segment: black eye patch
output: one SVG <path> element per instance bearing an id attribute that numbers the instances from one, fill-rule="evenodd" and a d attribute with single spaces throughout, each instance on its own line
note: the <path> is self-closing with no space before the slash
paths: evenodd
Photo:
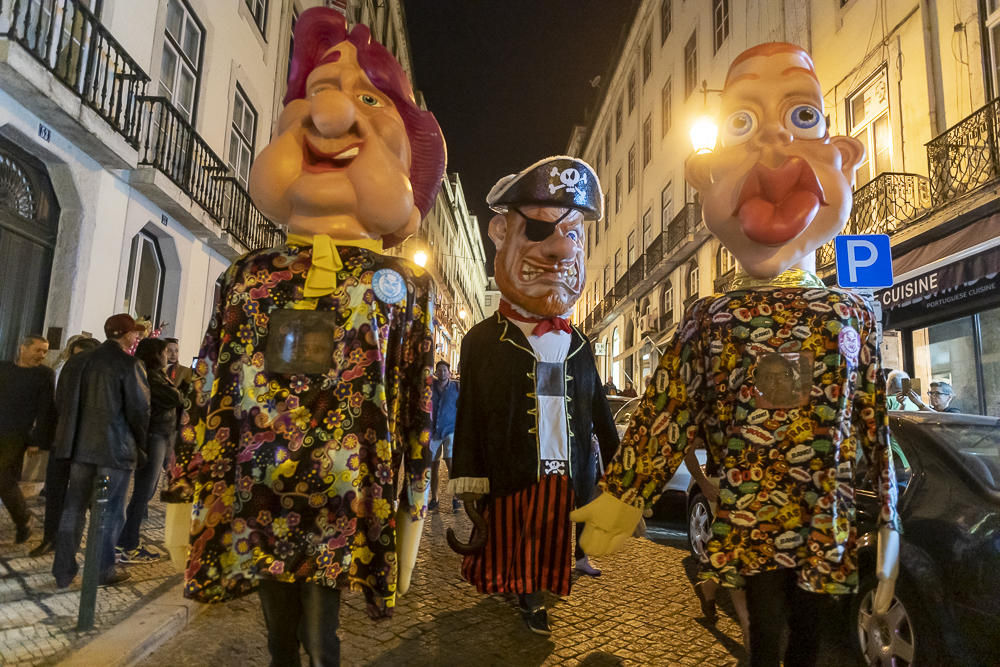
<path id="1" fill-rule="evenodd" d="M 525 235 L 528 240 L 535 242 L 539 242 L 543 241 L 553 234 L 556 230 L 557 225 L 568 216 L 572 209 L 568 209 L 560 218 L 555 221 L 547 221 L 530 218 L 524 214 L 521 210 L 514 208 L 513 210 L 525 220 Z"/>

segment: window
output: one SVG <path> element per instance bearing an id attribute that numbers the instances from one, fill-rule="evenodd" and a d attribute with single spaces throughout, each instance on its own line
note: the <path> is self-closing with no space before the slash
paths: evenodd
<path id="1" fill-rule="evenodd" d="M 613 331 L 612 340 L 612 382 L 617 386 L 624 386 L 624 384 L 619 377 L 621 362 L 614 359 L 621 353 L 620 347 L 621 343 L 619 332 L 619 328 L 615 327 Z"/>
<path id="2" fill-rule="evenodd" d="M 661 105 L 662 109 L 661 128 L 661 137 L 665 137 L 669 131 L 672 123 L 672 78 L 668 77 L 663 87 L 661 94 Z"/>
<path id="3" fill-rule="evenodd" d="M 687 298 L 697 297 L 700 290 L 700 272 L 697 263 L 692 262 L 688 271 L 688 294 Z"/>
<path id="4" fill-rule="evenodd" d="M 865 160 L 858 169 L 856 190 L 861 188 L 880 174 L 891 170 L 891 129 L 889 121 L 889 110 L 887 74 L 884 68 L 875 78 L 865 84 L 862 90 L 850 97 L 848 101 L 851 135 L 859 139 L 865 146 L 866 151 Z"/>
<path id="5" fill-rule="evenodd" d="M 600 238 L 600 221 L 596 221 L 594 228 L 594 244 L 595 248 L 599 246 Z M 605 219 L 608 217 L 606 215 Z"/>
<path id="6" fill-rule="evenodd" d="M 650 207 L 643 215 L 643 247 L 644 251 L 648 247 L 652 240 L 651 216 L 652 212 Z"/>
<path id="7" fill-rule="evenodd" d="M 633 69 L 630 73 L 628 81 L 628 112 L 630 117 L 635 108 L 636 102 L 636 74 Z"/>
<path id="8" fill-rule="evenodd" d="M 665 281 L 663 291 L 661 297 L 661 314 L 666 317 L 668 321 L 673 319 L 674 301 L 674 292 L 671 280 Z"/>
<path id="9" fill-rule="evenodd" d="M 647 166 L 651 160 L 652 155 L 651 134 L 651 114 L 648 115 L 643 124 L 643 135 L 642 139 L 643 143 L 643 169 Z"/>
<path id="10" fill-rule="evenodd" d="M 730 27 L 729 22 L 729 0 L 713 0 L 713 17 L 714 39 L 713 37 L 714 52 L 717 53 L 728 36 Z"/>
<path id="11" fill-rule="evenodd" d="M 661 193 L 661 231 L 666 232 L 669 224 L 673 217 L 672 192 L 671 194 L 672 182 L 668 182 Z"/>
<path id="12" fill-rule="evenodd" d="M 288 53 L 288 58 L 286 66 L 286 91 L 287 89 L 287 82 L 290 75 L 290 67 L 292 60 L 294 49 L 294 32 L 298 17 L 298 11 L 293 9 L 291 20 Z"/>
<path id="13" fill-rule="evenodd" d="M 164 273 L 164 267 L 161 253 L 155 237 L 146 232 L 140 232 L 133 237 L 128 268 L 124 306 L 124 310 L 135 318 L 143 317 L 148 318 L 154 325 L 158 323 Z"/>
<path id="14" fill-rule="evenodd" d="M 181 0 L 169 0 L 159 83 L 159 95 L 166 97 L 187 121 L 193 122 L 203 39 L 203 31 L 197 19 Z"/>
<path id="15" fill-rule="evenodd" d="M 610 263 L 606 263 L 604 270 L 604 281 L 603 288 L 605 295 L 611 291 L 610 272 Z"/>
<path id="16" fill-rule="evenodd" d="M 649 78 L 651 74 L 651 34 L 647 34 L 643 45 L 642 58 L 643 82 L 645 83 Z"/>
<path id="17" fill-rule="evenodd" d="M 615 213 L 619 213 L 621 209 L 622 197 L 622 172 L 620 168 L 616 174 L 615 183 Z"/>
<path id="18" fill-rule="evenodd" d="M 492 305 L 492 295 L 485 295 L 485 306 L 487 307 L 491 307 Z"/>
<path id="19" fill-rule="evenodd" d="M 634 189 L 635 183 L 635 143 L 629 148 L 628 161 L 628 188 L 630 193 Z"/>
<path id="20" fill-rule="evenodd" d="M 610 125 L 606 128 L 605 137 L 605 143 L 604 147 L 605 161 L 606 166 L 610 165 L 611 156 L 612 136 L 612 130 Z"/>
<path id="21" fill-rule="evenodd" d="M 634 264 L 636 260 L 635 245 L 635 230 L 629 233 L 627 241 L 627 255 L 628 267 L 630 267 Z"/>
<path id="22" fill-rule="evenodd" d="M 620 279 L 622 275 L 621 266 L 622 256 L 622 252 L 621 247 L 615 251 L 614 266 L 614 278 L 616 283 Z"/>
<path id="23" fill-rule="evenodd" d="M 697 43 L 696 32 L 693 31 L 684 49 L 685 77 L 685 98 L 689 97 L 697 88 L 698 67 L 697 66 Z"/>
<path id="24" fill-rule="evenodd" d="M 604 226 L 606 232 L 609 229 L 610 221 L 610 215 L 606 213 L 604 220 Z M 610 190 L 605 193 L 605 202 L 608 202 L 610 199 Z M 620 176 L 620 169 L 619 171 L 619 178 Z M 620 183 L 620 177 L 619 180 Z"/>
<path id="25" fill-rule="evenodd" d="M 717 255 L 717 277 L 721 277 L 736 269 L 736 260 L 732 253 L 724 246 L 720 245 Z"/>
<path id="26" fill-rule="evenodd" d="M 989 72 L 987 83 L 992 84 L 992 90 L 987 96 L 992 99 L 998 96 L 1000 89 L 1000 3 L 995 0 L 988 0 L 985 25 L 985 30 L 988 35 L 988 40 L 984 40 L 983 48 L 989 50 L 984 56 L 984 65 L 988 67 Z"/>
<path id="27" fill-rule="evenodd" d="M 623 130 L 623 103 L 620 98 L 616 109 L 615 124 L 616 131 L 615 134 L 616 141 L 621 138 Z"/>
<path id="28" fill-rule="evenodd" d="M 672 25 L 672 17 L 671 8 L 672 0 L 661 0 L 660 14 L 661 46 L 665 43 L 671 31 Z"/>
<path id="29" fill-rule="evenodd" d="M 255 23 L 262 35 L 265 35 L 265 31 L 267 14 L 267 0 L 244 0 L 252 15 Z"/>
<path id="30" fill-rule="evenodd" d="M 587 252 L 586 256 L 588 260 L 591 256 L 592 238 L 591 231 L 592 230 L 588 229 L 587 236 Z"/>
<path id="31" fill-rule="evenodd" d="M 236 177 L 243 186 L 247 187 L 249 172 L 255 152 L 255 135 L 257 116 L 256 112 L 247 100 L 240 86 L 237 84 L 234 102 L 230 134 L 229 165 L 234 171 Z"/>

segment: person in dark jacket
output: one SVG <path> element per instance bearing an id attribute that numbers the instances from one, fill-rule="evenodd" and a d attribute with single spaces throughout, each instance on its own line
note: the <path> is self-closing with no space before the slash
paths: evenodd
<path id="1" fill-rule="evenodd" d="M 41 364 L 48 349 L 47 339 L 37 335 L 29 335 L 22 341 L 16 362 L 0 361 L 0 499 L 16 525 L 15 544 L 24 543 L 30 536 L 33 520 L 19 486 L 19 480 L 25 452 L 29 447 L 46 449 L 51 439 L 50 423 L 53 419 L 54 371 Z"/>
<path id="2" fill-rule="evenodd" d="M 436 377 L 432 386 L 432 417 L 431 456 L 432 460 L 431 469 L 431 501 L 428 506 L 428 510 L 433 511 L 438 508 L 438 482 L 439 458 L 443 458 L 450 477 L 452 468 L 453 440 L 459 390 L 459 383 L 451 377 L 449 363 L 440 359 L 435 366 Z M 461 507 L 458 497 L 453 497 L 452 504 L 453 510 L 457 511 Z"/>
<path id="3" fill-rule="evenodd" d="M 124 568 L 116 568 L 114 547 L 125 520 L 124 504 L 132 469 L 146 460 L 146 436 L 150 414 L 150 391 L 143 363 L 127 353 L 135 343 L 142 329 L 127 313 L 109 317 L 104 326 L 107 340 L 96 349 L 72 356 L 63 368 L 57 393 L 57 402 L 60 413 L 51 455 L 71 461 L 70 479 L 56 541 L 56 552 L 52 570 L 58 588 L 66 588 L 79 570 L 76 559 L 96 478 L 108 477 L 105 532 L 100 544 L 100 585 L 114 585 L 131 578 Z"/>
<path id="4" fill-rule="evenodd" d="M 149 502 L 154 495 L 167 450 L 175 435 L 177 422 L 177 412 L 182 404 L 181 394 L 164 372 L 168 364 L 168 341 L 157 338 L 147 338 L 140 341 L 134 355 L 145 365 L 150 389 L 151 414 L 147 434 L 147 457 L 145 463 L 136 468 L 132 496 L 127 509 L 125 524 L 118 539 L 117 550 L 120 563 L 149 563 L 160 559 L 160 554 L 140 545 L 140 528 Z"/>
<path id="5" fill-rule="evenodd" d="M 66 491 L 68 486 L 71 466 L 71 461 L 50 455 L 47 462 L 45 480 L 45 510 L 42 542 L 29 552 L 29 557 L 38 558 L 54 551 L 54 546 L 64 505 Z M 77 354 L 96 348 L 100 345 L 100 341 L 89 337 L 79 337 L 67 345 L 66 361 Z M 53 429 L 56 422 L 58 405 L 52 413 Z M 57 381 L 65 361 L 55 373 Z"/>

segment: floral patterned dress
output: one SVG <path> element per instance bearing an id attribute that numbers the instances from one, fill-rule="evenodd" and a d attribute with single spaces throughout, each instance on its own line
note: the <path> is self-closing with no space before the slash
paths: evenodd
<path id="1" fill-rule="evenodd" d="M 856 546 L 854 479 L 857 456 L 864 454 L 881 500 L 881 521 L 899 530 L 894 472 L 888 438 L 885 389 L 872 304 L 855 294 L 822 287 L 767 287 L 706 297 L 691 305 L 632 420 L 602 487 L 626 502 L 642 509 L 653 504 L 695 440 L 704 438 L 721 475 L 719 504 L 708 545 L 709 568 L 700 576 L 740 588 L 747 576 L 782 568 L 799 569 L 798 586 L 808 591 L 835 594 L 853 592 L 858 584 Z"/>
<path id="2" fill-rule="evenodd" d="M 261 577 L 364 591 L 372 619 L 392 616 L 397 578 L 395 512 L 401 495 L 412 520 L 424 517 L 430 476 L 433 283 L 428 273 L 404 260 L 345 245 L 337 249 L 342 265 L 331 295 L 305 299 L 303 291 L 313 252 L 312 245 L 289 245 L 250 253 L 229 267 L 195 369 L 173 470 L 174 479 L 186 478 L 195 488 L 185 596 L 204 602 L 227 601 L 251 592 Z"/>

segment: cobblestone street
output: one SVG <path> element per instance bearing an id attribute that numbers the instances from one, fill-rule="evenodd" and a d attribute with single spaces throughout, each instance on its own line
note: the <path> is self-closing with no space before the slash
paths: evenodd
<path id="1" fill-rule="evenodd" d="M 667 545 L 645 540 L 632 540 L 619 554 L 596 561 L 604 571 L 602 578 L 576 578 L 571 596 L 563 599 L 549 597 L 551 638 L 543 638 L 530 633 L 518 616 L 515 597 L 482 596 L 459 577 L 460 557 L 446 545 L 445 530 L 454 526 L 461 538 L 468 535 L 470 524 L 462 509 L 457 515 L 450 510 L 450 497 L 443 496 L 442 509 L 427 520 L 410 592 L 401 598 L 393 620 L 376 625 L 367 618 L 361 593 L 345 593 L 341 616 L 342 660 L 346 666 L 523 667 L 547 665 L 583 665 L 589 667 L 676 665 L 733 666 L 747 664 L 740 628 L 726 594 L 720 594 L 720 621 L 713 627 L 700 618 L 699 605 L 690 585 L 696 569 L 683 541 L 666 538 Z M 267 665 L 266 628 L 255 594 L 227 605 L 213 606 L 141 665 L 145 667 L 173 667 L 203 665 L 214 667 L 247 667 Z M 825 649 L 821 667 L 850 667 L 856 664 L 842 657 L 849 653 L 844 646 Z M 660 535 L 670 535 L 670 531 L 654 531 Z"/>

